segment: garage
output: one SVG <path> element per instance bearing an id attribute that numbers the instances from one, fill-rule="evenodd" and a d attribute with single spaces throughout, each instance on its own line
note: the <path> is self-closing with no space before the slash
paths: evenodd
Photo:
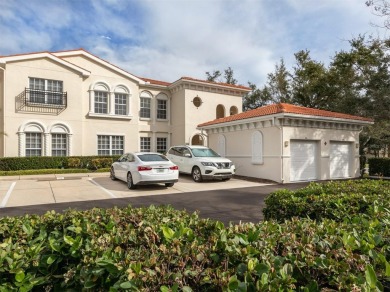
<path id="1" fill-rule="evenodd" d="M 331 142 L 330 145 L 330 179 L 342 178 L 346 178 L 351 177 L 350 171 L 351 167 L 351 143 L 341 142 Z"/>
<path id="2" fill-rule="evenodd" d="M 290 181 L 305 181 L 314 180 L 318 179 L 317 174 L 318 162 L 317 141 L 291 141 L 291 158 L 290 177 Z"/>

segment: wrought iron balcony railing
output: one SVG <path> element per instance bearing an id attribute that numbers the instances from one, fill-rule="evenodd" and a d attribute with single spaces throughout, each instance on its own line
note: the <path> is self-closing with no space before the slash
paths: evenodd
<path id="1" fill-rule="evenodd" d="M 29 112 L 34 112 L 50 114 L 55 114 L 57 115 L 67 108 L 67 92 L 48 91 L 44 90 L 40 90 L 25 88 L 25 90 L 16 97 L 16 109 L 19 113 L 20 111 Z"/>

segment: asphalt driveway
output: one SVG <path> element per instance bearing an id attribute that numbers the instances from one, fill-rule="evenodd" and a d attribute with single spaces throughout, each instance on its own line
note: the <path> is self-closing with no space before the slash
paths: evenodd
<path id="1" fill-rule="evenodd" d="M 201 218 L 208 218 L 223 221 L 226 225 L 230 222 L 236 223 L 243 222 L 258 222 L 263 219 L 262 210 L 264 200 L 269 193 L 281 188 L 296 189 L 304 187 L 308 183 L 288 184 L 269 184 L 252 182 L 236 179 L 226 182 L 214 181 L 194 184 L 188 176 L 180 179 L 181 183 L 174 189 L 157 186 L 148 186 L 140 188 L 133 193 L 128 190 L 125 183 L 117 182 L 111 182 L 105 174 L 99 177 L 81 179 L 73 177 L 59 179 L 53 179 L 43 176 L 35 178 L 30 178 L 30 182 L 26 182 L 26 186 L 21 182 L 9 180 L 1 181 L 0 190 L 3 185 L 1 204 L 5 199 L 12 200 L 12 196 L 19 196 L 19 200 L 29 201 L 35 199 L 34 204 L 21 203 L 14 206 L 0 206 L 0 217 L 30 214 L 43 214 L 48 211 L 53 210 L 60 212 L 69 209 L 85 210 L 95 207 L 109 208 L 114 206 L 121 207 L 129 205 L 136 207 L 155 205 L 170 205 L 177 209 L 184 209 L 191 213 L 198 211 Z M 11 185 L 15 184 L 12 192 L 9 196 Z M 73 193 L 73 199 L 68 195 Z M 19 182 L 20 189 L 16 190 Z M 36 188 L 34 194 L 34 185 Z"/>

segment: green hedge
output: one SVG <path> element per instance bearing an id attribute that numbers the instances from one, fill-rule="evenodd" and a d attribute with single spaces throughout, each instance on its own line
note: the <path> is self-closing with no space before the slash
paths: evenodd
<path id="1" fill-rule="evenodd" d="M 86 169 L 95 170 L 101 168 L 106 168 L 110 166 L 113 161 L 117 160 L 120 156 L 117 155 L 113 156 L 85 156 L 63 157 L 51 157 L 47 156 L 33 157 L 12 157 L 0 158 L 0 171 L 32 170 L 35 169 L 66 169 L 70 168 L 75 169 Z"/>
<path id="2" fill-rule="evenodd" d="M 316 220 L 321 220 L 325 218 L 341 221 L 349 215 L 360 214 L 364 213 L 370 215 L 373 211 L 373 202 L 378 201 L 388 208 L 390 208 L 390 181 L 376 180 L 351 180 L 347 181 L 336 181 L 325 183 L 312 183 L 306 187 L 295 191 L 285 190 L 279 190 L 269 195 L 265 200 L 265 207 L 262 212 L 266 220 L 274 219 L 280 222 L 293 217 L 307 217 Z"/>
<path id="3" fill-rule="evenodd" d="M 371 216 L 361 215 L 349 218 L 350 223 L 325 220 L 318 222 L 307 219 L 295 219 L 279 224 L 275 221 L 268 221 L 258 224 L 231 225 L 226 228 L 222 223 L 198 218 L 197 214 L 190 214 L 167 207 L 94 209 L 87 211 L 68 211 L 64 214 L 48 213 L 42 216 L 28 215 L 21 217 L 9 217 L 0 219 L 0 291 L 164 291 L 336 291 L 374 291 L 390 289 L 390 212 L 375 201 L 376 207 Z"/>
<path id="4" fill-rule="evenodd" d="M 369 175 L 374 176 L 379 176 L 390 177 L 390 158 L 370 158 L 368 159 L 369 169 Z"/>

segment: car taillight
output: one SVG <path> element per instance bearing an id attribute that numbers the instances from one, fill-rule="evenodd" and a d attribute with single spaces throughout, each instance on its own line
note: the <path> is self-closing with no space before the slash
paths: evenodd
<path id="1" fill-rule="evenodd" d="M 168 169 L 173 170 L 178 170 L 179 169 L 178 166 L 172 166 Z"/>
<path id="2" fill-rule="evenodd" d="M 152 168 L 151 167 L 139 166 L 138 167 L 138 171 L 145 171 L 152 170 Z"/>

